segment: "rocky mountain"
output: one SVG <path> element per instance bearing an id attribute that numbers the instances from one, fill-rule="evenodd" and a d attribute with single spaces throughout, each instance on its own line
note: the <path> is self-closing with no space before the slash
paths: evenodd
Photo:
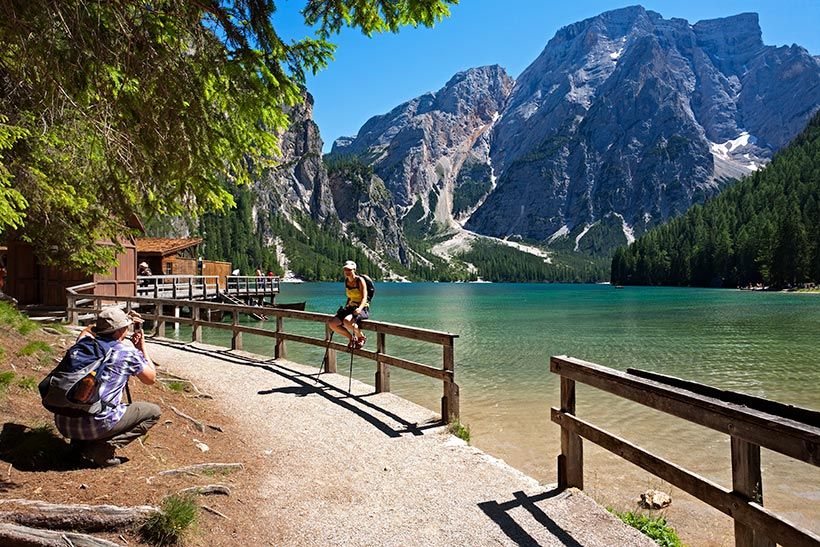
<path id="1" fill-rule="evenodd" d="M 281 156 L 276 167 L 263 173 L 256 181 L 254 186 L 256 215 L 272 213 L 284 217 L 297 227 L 306 220 L 321 225 L 329 226 L 359 243 L 376 263 L 384 263 L 379 257 L 388 257 L 401 263 L 408 263 L 407 246 L 399 226 L 399 221 L 393 199 L 373 170 L 360 162 L 334 162 L 328 167 L 322 157 L 323 144 L 318 127 L 312 119 L 313 97 L 308 93 L 303 104 L 296 106 L 288 112 L 291 122 L 290 127 L 280 137 Z M 265 222 L 257 222 L 271 245 L 276 236 Z"/>
<path id="2" fill-rule="evenodd" d="M 692 24 L 635 6 L 612 11 L 562 28 L 515 82 L 498 66 L 476 68 L 456 74 L 441 90 L 418 97 L 366 122 L 357 135 L 335 141 L 331 157 L 355 157 L 370 165 L 392 195 L 405 226 L 426 220 L 507 240 L 520 239 L 570 250 L 603 253 L 720 191 L 730 181 L 754 172 L 797 134 L 820 107 L 820 63 L 801 46 L 779 47 L 763 45 L 757 14 L 750 13 Z"/>
<path id="3" fill-rule="evenodd" d="M 403 217 L 418 203 L 421 218 L 429 218 L 446 225 L 452 218 L 454 189 L 457 184 L 472 184 L 472 179 L 458 179 L 458 174 L 489 163 L 489 130 L 503 109 L 514 82 L 498 65 L 471 69 L 457 74 L 438 91 L 427 93 L 401 105 L 386 114 L 373 117 L 365 123 L 356 137 L 337 139 L 331 152 L 331 158 L 357 157 L 371 166 L 393 196 Z"/>

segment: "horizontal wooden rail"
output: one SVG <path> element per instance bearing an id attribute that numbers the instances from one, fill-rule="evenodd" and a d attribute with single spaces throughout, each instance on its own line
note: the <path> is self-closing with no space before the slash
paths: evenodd
<path id="1" fill-rule="evenodd" d="M 285 332 L 283 327 L 285 319 L 319 323 L 326 325 L 334 316 L 330 314 L 275 308 L 163 297 L 134 296 L 83 295 L 90 306 L 80 306 L 77 299 L 69 299 L 68 316 L 76 322 L 80 313 L 95 315 L 105 304 L 118 303 L 126 307 L 152 310 L 144 313 L 144 318 L 154 320 L 157 334 L 164 336 L 166 323 L 190 325 L 192 329 L 192 340 L 198 342 L 202 340 L 202 327 L 213 328 L 232 332 L 231 348 L 241 349 L 243 333 L 275 339 L 275 358 L 282 358 L 286 356 L 285 342 L 294 342 L 326 349 L 328 353 L 325 366 L 326 371 L 335 372 L 335 356 L 337 352 L 347 352 L 376 362 L 376 380 L 377 392 L 389 391 L 389 367 L 394 367 L 443 381 L 442 417 L 449 422 L 459 419 L 459 389 L 455 382 L 454 355 L 453 351 L 456 334 L 369 320 L 361 322 L 361 329 L 376 332 L 376 351 L 368 349 L 353 349 L 329 339 L 329 332 L 325 326 L 325 338 L 314 337 Z M 442 364 L 440 368 L 386 354 L 386 335 L 436 344 L 442 347 Z M 261 314 L 276 320 L 276 330 L 240 325 L 236 319 L 239 314 Z M 208 312 L 227 312 L 233 314 L 234 320 L 231 324 L 208 320 Z M 181 309 L 191 310 L 190 317 L 180 316 Z M 174 315 L 166 315 L 163 308 L 174 308 Z"/>
<path id="2" fill-rule="evenodd" d="M 801 547 L 820 545 L 820 536 L 811 531 L 803 529 L 763 507 L 763 492 L 760 458 L 760 446 L 815 466 L 820 465 L 820 430 L 815 411 L 799 408 L 645 371 L 622 372 L 578 359 L 561 356 L 550 358 L 550 370 L 561 378 L 560 408 L 551 408 L 551 419 L 561 427 L 561 454 L 558 458 L 558 483 L 561 488 L 573 486 L 583 489 L 583 453 L 582 438 L 589 440 L 682 489 L 733 518 L 735 522 L 735 544 L 739 547 L 773 547 L 774 542 Z M 576 399 L 575 382 L 581 382 L 601 390 L 730 435 L 733 489 L 729 490 L 588 423 L 575 415 Z"/>

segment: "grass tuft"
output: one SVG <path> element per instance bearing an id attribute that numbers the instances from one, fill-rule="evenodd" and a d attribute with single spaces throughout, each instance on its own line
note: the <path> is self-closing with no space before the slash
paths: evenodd
<path id="1" fill-rule="evenodd" d="M 41 341 L 31 341 L 19 351 L 19 355 L 26 356 L 30 356 L 39 351 L 49 355 L 53 353 L 53 349 L 48 343 Z"/>
<path id="2" fill-rule="evenodd" d="M 653 517 L 631 511 L 619 512 L 609 508 L 608 510 L 615 515 L 626 524 L 633 527 L 654 541 L 662 547 L 683 547 L 683 546 L 675 530 L 667 524 L 666 519 L 662 516 Z"/>
<path id="3" fill-rule="evenodd" d="M 168 388 L 173 391 L 178 392 L 184 392 L 186 387 L 186 383 L 181 381 L 171 381 L 163 384 Z"/>
<path id="4" fill-rule="evenodd" d="M 18 387 L 26 391 L 36 391 L 38 383 L 37 378 L 28 376 L 30 377 L 25 377 L 20 379 L 17 383 Z"/>
<path id="5" fill-rule="evenodd" d="M 463 440 L 468 443 L 470 442 L 470 430 L 469 426 L 463 424 L 459 421 L 454 421 L 449 424 L 448 428 L 448 432 L 457 437 Z"/>
<path id="6" fill-rule="evenodd" d="M 12 382 L 16 374 L 12 371 L 4 371 L 0 373 L 0 392 L 8 388 Z"/>
<path id="7" fill-rule="evenodd" d="M 0 325 L 7 325 L 18 330 L 19 334 L 26 335 L 40 328 L 39 325 L 23 315 L 11 305 L 6 302 L 0 302 Z"/>
<path id="8" fill-rule="evenodd" d="M 196 521 L 198 513 L 198 507 L 192 496 L 171 495 L 164 500 L 160 512 L 150 517 L 141 528 L 141 536 L 150 544 L 159 546 L 172 545 L 178 544 L 187 531 Z"/>

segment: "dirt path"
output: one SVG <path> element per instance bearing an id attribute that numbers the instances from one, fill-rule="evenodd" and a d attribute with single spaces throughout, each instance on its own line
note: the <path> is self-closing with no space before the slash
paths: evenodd
<path id="1" fill-rule="evenodd" d="M 171 372 L 190 378 L 213 395 L 225 412 L 244 418 L 243 449 L 257 452 L 260 471 L 259 491 L 251 497 L 263 501 L 249 510 L 258 512 L 259 528 L 270 530 L 270 545 L 488 545 L 651 546 L 655 543 L 618 521 L 580 492 L 558 493 L 450 435 L 438 425 L 438 414 L 390 394 L 375 394 L 372 387 L 353 380 L 353 396 L 346 393 L 348 378 L 333 374 L 323 374 L 318 384 L 312 379 L 317 369 L 199 344 L 180 346 L 164 342 L 151 344 L 150 351 L 156 362 Z"/>

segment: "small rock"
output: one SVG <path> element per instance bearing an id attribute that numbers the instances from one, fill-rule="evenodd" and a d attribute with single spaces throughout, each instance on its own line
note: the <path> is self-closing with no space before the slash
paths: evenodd
<path id="1" fill-rule="evenodd" d="M 90 487 L 87 484 L 83 483 L 81 484 L 80 484 L 79 488 L 83 490 L 86 490 Z"/>
<path id="2" fill-rule="evenodd" d="M 273 453 L 274 452 L 270 449 L 266 449 L 265 451 L 264 449 L 264 454 L 268 456 L 272 455 Z"/>
<path id="3" fill-rule="evenodd" d="M 173 421 L 169 419 L 164 421 L 164 425 L 169 425 L 173 424 Z"/>
<path id="4" fill-rule="evenodd" d="M 639 503 L 643 508 L 653 510 L 662 509 L 667 507 L 671 504 L 672 500 L 668 494 L 652 489 L 650 489 L 640 495 L 640 501 Z"/>
<path id="5" fill-rule="evenodd" d="M 209 449 L 208 445 L 196 439 L 193 439 L 194 442 L 198 449 L 200 449 L 203 453 L 209 451 Z"/>

